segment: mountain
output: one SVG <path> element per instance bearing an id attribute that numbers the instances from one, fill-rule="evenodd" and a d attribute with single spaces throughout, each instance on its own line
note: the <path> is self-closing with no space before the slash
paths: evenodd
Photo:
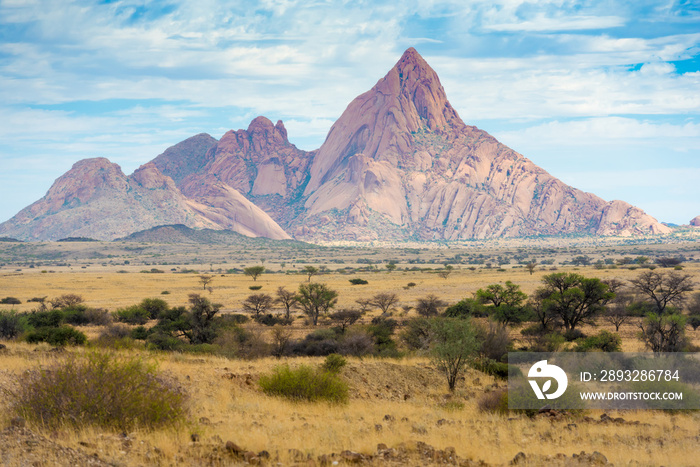
<path id="1" fill-rule="evenodd" d="M 298 237 L 314 239 L 347 239 L 370 240 L 382 238 L 440 240 L 581 233 L 599 235 L 628 235 L 661 233 L 670 230 L 639 209 L 621 201 L 606 202 L 594 195 L 569 187 L 482 130 L 465 125 L 449 102 L 437 75 L 414 49 L 409 48 L 396 65 L 369 91 L 357 97 L 334 124 L 310 167 L 310 180 L 305 190 L 305 210 L 296 223 Z"/>
<path id="2" fill-rule="evenodd" d="M 0 234 L 9 235 L 25 240 L 56 240 L 66 237 L 88 237 L 103 240 L 110 240 L 150 227 L 166 224 L 184 224 L 191 227 L 220 229 L 227 228 L 248 235 L 276 238 L 290 237 L 261 210 L 238 194 L 241 199 L 236 199 L 240 213 L 235 219 L 228 219 L 220 223 L 211 207 L 186 198 L 179 190 L 171 178 L 162 174 L 152 162 L 142 166 L 127 178 L 120 167 L 104 158 L 79 160 L 67 173 L 59 177 L 43 198 L 24 209 L 11 219 L 0 225 Z"/>
<path id="3" fill-rule="evenodd" d="M 693 219 L 690 221 L 690 225 L 696 227 L 700 227 L 700 215 L 698 216 L 697 216 Z"/>
<path id="4" fill-rule="evenodd" d="M 437 74 L 413 48 L 409 48 L 395 65 L 373 88 L 354 99 L 333 125 L 319 150 L 306 152 L 291 144 L 282 121 L 275 123 L 262 116 L 254 119 L 246 130 L 228 131 L 219 141 L 206 134 L 198 134 L 170 148 L 128 177 L 106 159 L 82 160 L 56 182 L 46 196 L 0 226 L 0 233 L 23 239 L 55 239 L 68 236 L 112 239 L 157 225 L 182 224 L 188 227 L 233 230 L 248 236 L 313 241 L 344 240 L 460 240 L 480 238 L 575 234 L 602 235 L 637 235 L 666 233 L 671 230 L 631 204 L 617 200 L 608 202 L 596 196 L 568 186 L 482 130 L 464 123 L 449 102 Z"/>

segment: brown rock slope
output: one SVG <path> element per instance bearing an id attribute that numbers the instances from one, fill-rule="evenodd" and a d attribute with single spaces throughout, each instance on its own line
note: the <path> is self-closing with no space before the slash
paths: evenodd
<path id="1" fill-rule="evenodd" d="M 700 227 L 700 215 L 698 216 L 697 216 L 693 219 L 690 221 L 690 225 L 696 227 Z"/>
<path id="2" fill-rule="evenodd" d="M 127 177 L 118 166 L 103 158 L 80 160 L 65 174 L 58 179 L 43 198 L 21 211 L 10 220 L 0 225 L 0 234 L 16 237 L 25 240 L 55 240 L 66 237 L 89 237 L 104 240 L 110 240 L 158 225 L 181 224 L 196 228 L 230 229 L 246 235 L 289 238 L 265 213 L 237 193 L 235 197 L 238 214 L 233 218 L 219 219 L 215 209 L 184 197 L 171 178 L 162 174 L 153 163 L 146 164 Z"/>
<path id="3" fill-rule="evenodd" d="M 414 49 L 409 48 L 393 69 L 369 91 L 356 98 L 333 126 L 310 166 L 310 179 L 305 189 L 305 210 L 292 225 L 296 237 L 314 240 L 349 239 L 390 239 L 455 240 L 459 239 L 581 233 L 600 235 L 630 235 L 668 232 L 668 228 L 638 209 L 621 201 L 607 202 L 596 196 L 565 185 L 521 155 L 501 144 L 486 132 L 464 124 L 448 101 L 437 75 Z"/>

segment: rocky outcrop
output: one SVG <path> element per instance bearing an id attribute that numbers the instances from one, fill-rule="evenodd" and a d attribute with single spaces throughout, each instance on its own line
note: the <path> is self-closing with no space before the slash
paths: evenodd
<path id="1" fill-rule="evenodd" d="M 199 171 L 206 162 L 205 156 L 211 148 L 215 147 L 218 141 L 206 133 L 201 133 L 185 140 L 167 149 L 152 161 L 160 172 L 170 177 L 177 183 L 181 182 L 184 178 L 191 174 Z"/>
<path id="2" fill-rule="evenodd" d="M 307 170 L 314 154 L 299 149 L 288 141 L 286 130 L 281 120 L 274 124 L 266 117 L 257 117 L 250 124 L 247 130 L 229 131 L 220 140 L 216 146 L 209 150 L 203 158 L 205 162 L 201 169 L 182 180 L 179 186 L 183 193 L 202 202 L 211 194 L 211 184 L 218 183 L 217 192 L 221 194 L 226 185 L 243 195 L 269 214 L 280 225 L 287 227 L 298 215 L 303 206 L 300 202 L 300 196 L 308 180 Z M 222 205 L 217 206 L 222 215 L 227 215 Z"/>
<path id="3" fill-rule="evenodd" d="M 697 216 L 693 219 L 690 221 L 690 225 L 694 227 L 700 227 L 700 215 L 698 216 Z"/>
<path id="4" fill-rule="evenodd" d="M 269 236 L 273 238 L 289 238 L 267 215 L 247 200 L 238 200 L 239 194 L 233 195 L 239 202 L 234 206 L 241 211 L 236 217 L 220 220 L 215 207 L 201 204 L 182 195 L 171 178 L 162 174 L 152 162 L 144 165 L 127 177 L 119 166 L 103 158 L 80 160 L 74 167 L 56 181 L 45 196 L 0 226 L 0 233 L 26 240 L 55 240 L 67 237 L 87 237 L 104 240 L 110 240 L 128 235 L 133 232 L 163 224 L 182 224 L 195 228 L 230 229 L 249 236 Z"/>

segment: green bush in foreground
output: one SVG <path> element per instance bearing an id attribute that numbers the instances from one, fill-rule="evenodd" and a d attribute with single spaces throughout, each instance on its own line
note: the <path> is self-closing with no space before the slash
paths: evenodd
<path id="1" fill-rule="evenodd" d="M 264 393 L 268 395 L 281 396 L 296 401 L 325 401 L 333 403 L 346 403 L 348 399 L 348 386 L 336 374 L 320 369 L 316 370 L 306 365 L 302 365 L 292 370 L 288 365 L 276 366 L 271 374 L 261 376 L 259 384 Z"/>
<path id="2" fill-rule="evenodd" d="M 47 369 L 40 369 L 26 372 L 17 378 L 16 390 L 8 390 L 10 412 L 32 422 L 55 428 L 66 425 L 77 427 L 90 425 L 127 431 L 136 428 L 154 428 L 173 424 L 184 420 L 186 413 L 186 395 L 176 383 L 156 373 L 155 366 L 144 363 L 140 358 L 117 357 L 107 353 L 92 353 L 82 357 L 71 356 Z"/>

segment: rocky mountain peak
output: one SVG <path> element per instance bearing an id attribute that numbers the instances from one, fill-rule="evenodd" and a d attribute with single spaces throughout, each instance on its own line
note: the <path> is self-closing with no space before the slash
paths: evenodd
<path id="1" fill-rule="evenodd" d="M 311 169 L 311 178 L 304 194 L 310 194 L 345 168 L 349 157 L 359 153 L 377 161 L 385 160 L 394 165 L 399 165 L 401 159 L 414 150 L 414 133 L 422 131 L 453 135 L 466 127 L 448 101 L 444 90 L 436 73 L 414 48 L 409 48 L 395 65 L 372 89 L 353 100 L 332 127 L 326 140 L 319 150 Z"/>
<path id="2" fill-rule="evenodd" d="M 696 227 L 700 227 L 700 215 L 698 216 L 697 216 L 693 219 L 690 221 L 690 225 Z"/>

